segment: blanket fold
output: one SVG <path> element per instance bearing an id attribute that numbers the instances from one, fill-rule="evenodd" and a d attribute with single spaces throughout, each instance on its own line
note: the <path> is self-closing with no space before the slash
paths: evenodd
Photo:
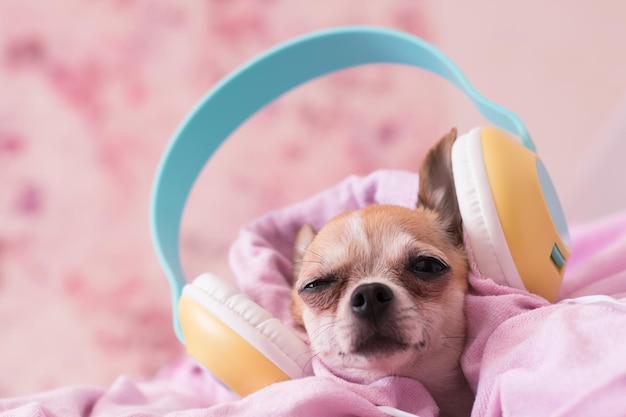
<path id="1" fill-rule="evenodd" d="M 466 348 L 461 359 L 461 367 L 477 397 L 472 416 L 586 416 L 590 415 L 621 416 L 626 414 L 626 356 L 622 353 L 626 342 L 626 225 L 626 211 L 589 224 L 571 228 L 573 249 L 558 302 L 553 304 L 526 292 L 498 285 L 480 273 L 468 247 L 470 290 L 466 300 L 468 331 Z M 0 416 L 116 416 L 312 416 L 403 415 L 436 416 L 438 412 L 433 400 L 420 383 L 406 378 L 388 377 L 367 385 L 345 380 L 314 359 L 315 376 L 275 384 L 239 400 L 190 358 L 169 366 L 149 381 L 137 382 L 122 377 L 107 389 L 72 387 L 17 399 L 0 399 Z M 378 171 L 366 177 L 353 177 L 305 201 L 267 215 L 244 227 L 231 249 L 230 260 L 239 288 L 262 306 L 289 325 L 289 285 L 291 274 L 291 252 L 296 231 L 306 222 L 317 228 L 338 213 L 372 204 L 386 203 L 415 208 L 419 181 L 416 174 L 397 171 Z"/>

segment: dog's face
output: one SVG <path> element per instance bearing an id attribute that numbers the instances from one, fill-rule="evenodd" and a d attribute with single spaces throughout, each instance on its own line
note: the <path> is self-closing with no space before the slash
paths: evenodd
<path id="1" fill-rule="evenodd" d="M 388 375 L 400 375 L 428 379 L 429 374 L 457 369 L 464 341 L 464 299 L 467 288 L 467 263 L 462 243 L 461 226 L 452 177 L 449 152 L 457 134 L 453 130 L 429 152 L 421 169 L 419 203 L 416 209 L 385 205 L 376 205 L 344 213 L 328 222 L 317 234 L 308 226 L 303 227 L 298 235 L 294 252 L 294 278 L 292 311 L 295 321 L 306 328 L 313 351 L 327 364 L 357 377 L 372 380 Z"/>

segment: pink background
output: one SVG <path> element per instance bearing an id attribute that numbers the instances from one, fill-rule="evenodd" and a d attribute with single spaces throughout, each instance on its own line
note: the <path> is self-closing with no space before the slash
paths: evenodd
<path id="1" fill-rule="evenodd" d="M 13 396 L 74 383 L 107 385 L 119 374 L 145 378 L 183 353 L 171 330 L 169 289 L 152 250 L 148 226 L 149 193 L 156 165 L 174 129 L 198 98 L 224 75 L 269 46 L 312 30 L 344 24 L 375 24 L 399 29 L 422 36 L 445 51 L 484 95 L 516 112 L 526 123 L 561 195 L 569 219 L 574 222 L 596 217 L 626 205 L 623 189 L 626 121 L 626 4 L 616 1 L 471 1 L 358 0 L 301 2 L 283 0 L 183 1 L 126 0 L 90 2 L 75 0 L 0 0 L 0 396 Z M 189 277 L 208 270 L 229 277 L 226 253 L 240 226 L 269 210 L 299 200 L 354 173 L 365 174 L 377 168 L 416 169 L 426 148 L 453 125 L 463 131 L 485 122 L 460 93 L 440 79 L 413 69 L 380 66 L 346 71 L 315 82 L 279 100 L 240 129 L 208 165 L 190 199 L 181 237 L 184 266 Z"/>

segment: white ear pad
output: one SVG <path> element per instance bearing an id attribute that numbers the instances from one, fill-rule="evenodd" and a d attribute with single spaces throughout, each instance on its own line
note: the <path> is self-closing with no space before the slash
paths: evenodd
<path id="1" fill-rule="evenodd" d="M 452 149 L 452 166 L 456 192 L 464 229 L 467 234 L 471 244 L 471 248 L 482 275 L 493 280 L 498 284 L 523 289 L 525 288 L 510 252 L 496 208 L 487 176 L 481 141 L 481 128 L 474 128 L 468 133 L 457 138 Z"/>
<path id="2" fill-rule="evenodd" d="M 293 331 L 247 296 L 223 280 L 211 274 L 206 273 L 201 275 L 183 288 L 183 295 L 192 299 L 234 331 L 265 356 L 291 378 L 300 378 L 312 373 L 310 366 L 311 353 L 310 349 Z"/>

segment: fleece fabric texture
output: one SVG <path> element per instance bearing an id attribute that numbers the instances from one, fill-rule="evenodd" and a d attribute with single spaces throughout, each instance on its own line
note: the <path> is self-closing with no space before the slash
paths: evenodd
<path id="1" fill-rule="evenodd" d="M 571 229 L 573 249 L 558 302 L 551 304 L 536 295 L 496 284 L 477 269 L 471 247 L 467 247 L 470 264 L 470 290 L 466 300 L 468 331 L 466 348 L 461 359 L 461 366 L 476 398 L 472 416 L 623 416 L 626 412 L 626 358 L 623 352 L 626 340 L 626 218 L 626 212 Z M 52 416 L 56 415 L 93 416 L 261 416 L 352 416 L 417 415 L 421 417 L 435 417 L 439 412 L 429 394 L 419 382 L 407 378 L 387 377 L 370 384 L 346 380 L 317 361 L 312 362 L 315 376 L 274 384 L 243 399 L 238 399 L 191 359 L 187 358 L 166 368 L 152 380 L 137 382 L 121 376 L 110 388 L 71 387 L 21 398 L 0 400 L 0 416 Z M 397 171 L 378 171 L 366 177 L 352 177 L 308 200 L 269 214 L 244 227 L 231 250 L 230 258 L 238 287 L 262 306 L 289 325 L 291 254 L 296 232 L 304 222 L 318 228 L 335 215 L 343 211 L 381 203 L 412 207 L 417 204 L 418 176 L 412 173 Z"/>

